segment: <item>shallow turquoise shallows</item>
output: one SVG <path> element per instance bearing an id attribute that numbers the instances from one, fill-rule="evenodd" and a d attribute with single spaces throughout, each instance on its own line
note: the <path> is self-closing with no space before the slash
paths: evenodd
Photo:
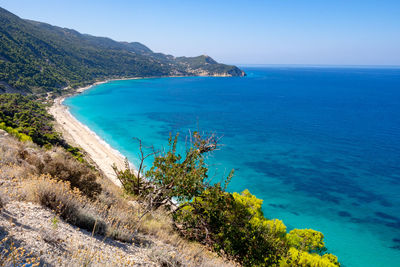
<path id="1" fill-rule="evenodd" d="M 112 146 L 127 156 L 135 164 L 138 146 L 133 137 L 141 138 L 146 145 L 165 146 L 170 132 L 181 132 L 182 145 L 189 131 L 197 130 L 216 133 L 221 136 L 224 146 L 209 159 L 210 171 L 209 176 L 217 182 L 234 167 L 235 175 L 229 187 L 230 191 L 241 191 L 247 188 L 259 198 L 264 199 L 263 209 L 266 217 L 282 219 L 289 228 L 311 228 L 323 232 L 329 251 L 337 255 L 344 266 L 400 266 L 400 69 L 378 68 L 323 68 L 266 67 L 262 68 L 243 68 L 249 76 L 226 78 L 202 77 L 168 78 L 116 81 L 96 86 L 92 89 L 65 101 L 73 114 Z"/>

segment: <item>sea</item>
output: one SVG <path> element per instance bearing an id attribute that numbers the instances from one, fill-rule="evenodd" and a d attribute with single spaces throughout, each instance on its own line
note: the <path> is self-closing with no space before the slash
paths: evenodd
<path id="1" fill-rule="evenodd" d="M 138 137 L 146 147 L 152 146 L 161 150 L 167 147 L 169 136 L 179 133 L 180 147 L 182 152 L 190 141 L 189 135 L 195 131 L 205 134 L 214 134 L 219 137 L 220 149 L 208 156 L 209 178 L 214 182 L 222 181 L 234 168 L 235 175 L 228 187 L 229 191 L 241 192 L 246 189 L 263 200 L 263 213 L 268 218 L 282 219 L 289 231 L 294 228 L 311 228 L 323 232 L 328 251 L 338 256 L 342 266 L 400 266 L 400 67 L 242 66 L 247 77 L 197 77 L 153 78 L 113 81 L 95 86 L 83 93 L 64 100 L 72 114 L 130 160 L 134 164 L 138 164 Z M 145 165 L 151 166 L 150 158 Z"/>

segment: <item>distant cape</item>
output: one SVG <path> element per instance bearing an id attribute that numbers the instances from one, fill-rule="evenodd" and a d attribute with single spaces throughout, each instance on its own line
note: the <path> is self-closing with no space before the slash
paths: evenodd
<path id="1" fill-rule="evenodd" d="M 155 53 L 146 46 L 138 42 L 118 42 L 109 38 L 92 36 L 87 34 L 82 34 L 74 30 L 50 25 L 45 23 L 22 19 L 0 7 L 0 92 L 45 93 L 51 91 L 58 91 L 66 87 L 77 87 L 103 79 L 130 77 L 194 76 L 245 76 L 244 72 L 235 66 L 220 64 L 205 54 L 197 57 L 177 57 L 160 53 Z"/>

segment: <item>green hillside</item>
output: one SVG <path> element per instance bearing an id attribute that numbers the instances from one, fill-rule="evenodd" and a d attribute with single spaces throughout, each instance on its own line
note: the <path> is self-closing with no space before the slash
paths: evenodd
<path id="1" fill-rule="evenodd" d="M 245 74 L 238 67 L 220 64 L 207 56 L 203 56 L 192 58 L 178 58 L 160 53 L 154 53 L 143 44 L 136 42 L 117 42 L 108 38 L 98 37 L 80 33 L 74 30 L 54 26 L 44 23 L 22 19 L 4 9 L 0 8 L 0 92 L 11 92 L 42 93 L 48 91 L 56 91 L 68 86 L 75 87 L 92 82 L 99 79 L 125 77 L 169 76 L 174 75 L 180 76 L 193 75 L 241 76 Z"/>

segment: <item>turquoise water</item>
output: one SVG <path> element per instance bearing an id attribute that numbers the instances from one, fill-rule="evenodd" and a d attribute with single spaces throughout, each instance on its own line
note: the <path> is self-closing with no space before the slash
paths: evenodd
<path id="1" fill-rule="evenodd" d="M 117 81 L 99 85 L 88 91 L 65 101 L 73 114 L 105 140 L 128 157 L 131 162 L 136 163 L 137 144 L 131 137 L 139 137 L 147 145 L 161 146 L 166 144 L 169 133 L 181 132 L 182 141 L 189 130 L 211 131 L 223 136 L 222 142 L 224 146 L 209 159 L 211 177 L 216 181 L 235 168 L 235 176 L 228 189 L 232 191 L 241 191 L 247 188 L 258 197 L 264 199 L 263 209 L 267 217 L 282 219 L 289 228 L 311 228 L 324 232 L 328 250 L 337 255 L 344 266 L 400 266 L 400 69 L 280 67 L 244 68 L 249 76 L 226 78 L 201 77 L 169 78 Z"/>

